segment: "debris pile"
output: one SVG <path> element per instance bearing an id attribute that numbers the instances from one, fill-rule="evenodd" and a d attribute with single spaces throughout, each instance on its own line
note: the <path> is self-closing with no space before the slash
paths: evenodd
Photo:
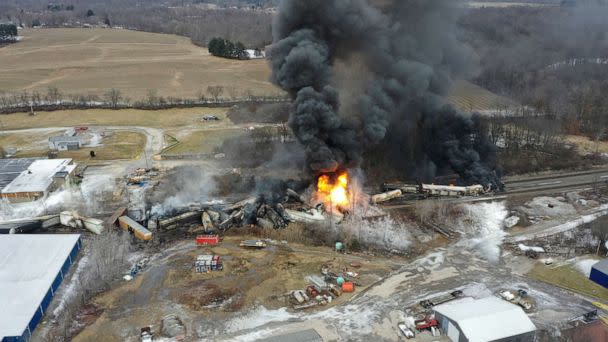
<path id="1" fill-rule="evenodd" d="M 332 272 L 330 264 L 326 264 L 321 267 L 320 275 L 311 275 L 306 278 L 307 284 L 304 290 L 299 289 L 292 291 L 287 294 L 288 301 L 295 310 L 302 310 L 314 307 L 327 305 L 339 297 L 344 293 L 351 293 L 355 291 L 355 286 L 362 286 L 355 280 L 359 277 L 359 273 L 350 271 L 345 266 L 338 272 Z"/>
<path id="2" fill-rule="evenodd" d="M 290 222 L 317 223 L 325 222 L 332 219 L 334 223 L 338 223 L 344 218 L 343 214 L 325 211 L 324 204 L 310 205 L 303 196 L 289 188 L 279 201 L 267 201 L 264 196 L 252 197 L 230 204 L 226 204 L 217 202 L 192 204 L 184 211 L 175 216 L 164 218 L 152 218 L 147 222 L 150 229 L 172 230 L 178 228 L 189 227 L 191 232 L 200 232 L 211 233 L 224 232 L 232 228 L 254 225 L 267 229 L 285 229 Z"/>

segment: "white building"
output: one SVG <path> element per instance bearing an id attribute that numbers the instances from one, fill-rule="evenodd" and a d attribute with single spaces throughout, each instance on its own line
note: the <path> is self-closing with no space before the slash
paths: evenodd
<path id="1" fill-rule="evenodd" d="M 28 341 L 52 300 L 62 281 L 68 274 L 71 265 L 75 262 L 81 246 L 80 235 L 56 234 L 51 235 L 37 234 L 9 234 L 0 236 L 0 302 L 2 306 L 0 313 L 0 341 Z"/>
<path id="2" fill-rule="evenodd" d="M 81 148 L 82 144 L 81 140 L 79 136 L 55 136 L 49 138 L 49 147 L 51 150 L 66 151 L 77 150 Z"/>
<path id="3" fill-rule="evenodd" d="M 31 163 L 27 169 L 22 172 L 0 191 L 0 198 L 5 198 L 12 202 L 21 202 L 34 201 L 45 197 L 51 192 L 60 187 L 67 182 L 75 170 L 76 166 L 71 159 L 48 159 L 44 160 L 37 160 Z"/>
<path id="4" fill-rule="evenodd" d="M 536 327 L 520 307 L 496 297 L 488 297 L 483 299 L 475 300 L 468 298 L 440 305 L 434 308 L 436 318 L 442 331 L 454 342 L 487 342 L 491 341 L 510 342 L 521 342 L 534 341 Z"/>
<path id="5" fill-rule="evenodd" d="M 245 50 L 250 60 L 251 59 L 263 59 L 267 56 L 265 56 L 265 51 L 259 50 L 249 49 Z"/>

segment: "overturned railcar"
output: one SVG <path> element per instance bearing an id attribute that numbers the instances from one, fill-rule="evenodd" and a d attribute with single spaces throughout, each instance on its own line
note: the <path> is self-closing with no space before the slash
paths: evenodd
<path id="1" fill-rule="evenodd" d="M 118 220 L 120 227 L 125 230 L 132 234 L 137 238 L 143 241 L 148 241 L 152 240 L 153 235 L 150 231 L 129 217 L 127 216 L 121 216 Z"/>

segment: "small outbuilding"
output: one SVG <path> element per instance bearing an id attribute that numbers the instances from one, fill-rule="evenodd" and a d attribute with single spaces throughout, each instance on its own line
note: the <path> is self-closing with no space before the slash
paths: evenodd
<path id="1" fill-rule="evenodd" d="M 593 265 L 591 271 L 589 279 L 605 288 L 608 288 L 608 259 L 603 259 L 605 260 L 600 261 Z"/>
<path id="2" fill-rule="evenodd" d="M 64 151 L 68 151 L 77 150 L 81 148 L 82 144 L 81 140 L 79 136 L 55 136 L 49 138 L 49 147 L 51 150 Z"/>
<path id="3" fill-rule="evenodd" d="M 521 342 L 534 341 L 536 328 L 530 319 L 520 307 L 496 297 L 489 297 L 477 300 L 467 298 L 438 306 L 434 308 L 436 318 L 442 331 L 454 342 L 486 342 L 490 341 L 511 342 Z"/>

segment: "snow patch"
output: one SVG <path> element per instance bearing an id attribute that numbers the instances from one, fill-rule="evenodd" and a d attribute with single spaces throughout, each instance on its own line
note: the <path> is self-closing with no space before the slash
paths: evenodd
<path id="1" fill-rule="evenodd" d="M 299 317 L 296 315 L 288 312 L 286 307 L 275 310 L 268 310 L 262 305 L 251 310 L 243 315 L 228 322 L 226 326 L 226 332 L 229 333 L 252 329 L 274 322 L 283 322 Z"/>
<path id="2" fill-rule="evenodd" d="M 464 205 L 465 214 L 459 220 L 457 224 L 457 228 L 461 233 L 463 238 L 456 246 L 461 246 L 471 249 L 477 254 L 489 261 L 494 263 L 499 261 L 500 255 L 500 248 L 506 235 L 503 229 L 504 221 L 508 214 L 504 201 L 488 203 L 468 204 Z"/>
<path id="3" fill-rule="evenodd" d="M 65 308 L 66 302 L 70 302 L 74 297 L 80 289 L 77 288 L 80 283 L 80 275 L 88 263 L 88 256 L 84 256 L 80 261 L 70 280 L 66 287 L 64 284 L 64 288 L 63 295 L 59 298 L 60 301 L 56 308 L 53 311 L 53 315 L 56 319 L 62 314 Z"/>
<path id="4" fill-rule="evenodd" d="M 582 260 L 577 260 L 575 263 L 575 268 L 588 278 L 589 278 L 591 272 L 592 266 L 596 264 L 599 260 L 591 259 L 580 259 Z"/>

